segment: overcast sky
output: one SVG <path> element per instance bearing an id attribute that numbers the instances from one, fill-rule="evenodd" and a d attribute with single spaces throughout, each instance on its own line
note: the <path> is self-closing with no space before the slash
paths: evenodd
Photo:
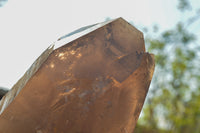
<path id="1" fill-rule="evenodd" d="M 0 86 L 11 88 L 24 73 L 34 61 L 46 48 L 60 37 L 80 27 L 104 21 L 108 17 L 113 18 L 122 17 L 128 21 L 132 21 L 135 26 L 145 26 L 149 27 L 158 23 L 160 28 L 164 29 L 172 27 L 177 22 L 180 17 L 176 8 L 176 0 L 106 0 L 68 0 L 9 0 L 4 6 L 0 8 Z"/>

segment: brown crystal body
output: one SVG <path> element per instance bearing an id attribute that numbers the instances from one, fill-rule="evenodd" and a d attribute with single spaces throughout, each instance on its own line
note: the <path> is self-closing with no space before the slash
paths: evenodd
<path id="1" fill-rule="evenodd" d="M 45 59 L 38 64 L 36 63 L 37 68 L 34 73 L 29 74 L 28 81 L 20 81 L 22 85 L 18 82 L 10 92 L 2 99 L 0 107 L 3 108 L 0 117 L 0 132 L 3 133 L 128 133 L 132 132 L 135 126 L 144 102 L 154 70 L 154 60 L 152 55 L 145 52 L 143 34 L 121 18 L 119 18 L 104 25 L 97 29 L 74 40 L 63 46 L 52 51 L 52 48 L 44 54 Z M 3 107 L 9 96 L 13 98 L 6 107 Z"/>

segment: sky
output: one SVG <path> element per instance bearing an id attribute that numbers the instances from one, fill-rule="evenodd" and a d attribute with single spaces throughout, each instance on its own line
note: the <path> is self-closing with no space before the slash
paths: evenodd
<path id="1" fill-rule="evenodd" d="M 122 17 L 128 21 L 133 23 L 136 27 L 150 27 L 153 25 L 158 24 L 161 29 L 168 29 L 174 26 L 175 23 L 179 20 L 180 16 L 177 11 L 176 6 L 177 4 L 175 0 L 97 0 L 99 1 L 91 0 L 22 0 L 9 0 L 4 6 L 0 8 L 0 86 L 10 88 L 14 85 L 42 52 L 60 37 L 81 27 L 105 21 L 106 18 L 115 18 Z"/>

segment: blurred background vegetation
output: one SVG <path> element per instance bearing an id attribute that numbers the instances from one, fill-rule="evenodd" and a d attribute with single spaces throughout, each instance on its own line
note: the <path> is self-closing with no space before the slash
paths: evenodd
<path id="1" fill-rule="evenodd" d="M 148 27 L 143 29 L 144 31 L 147 50 L 148 51 L 155 54 L 156 64 L 155 72 L 147 98 L 144 105 L 142 114 L 141 115 L 134 133 L 199 133 L 200 131 L 200 46 L 198 38 L 199 36 L 196 30 L 191 30 L 191 27 L 196 24 L 200 25 L 200 8 L 194 11 L 193 7 L 191 5 L 189 0 L 178 0 L 178 4 L 177 7 L 184 18 L 176 24 L 174 28 L 159 32 L 159 27 L 156 25 L 149 29 Z M 185 15 L 191 12 L 196 12 L 192 15 Z"/>
<path id="2" fill-rule="evenodd" d="M 176 24 L 172 29 L 167 29 L 160 31 L 158 24 L 151 27 L 146 27 L 142 28 L 145 36 L 145 40 L 147 51 L 155 54 L 156 64 L 155 72 L 147 98 L 144 105 L 143 110 L 136 126 L 135 133 L 199 133 L 200 131 L 200 63 L 200 46 L 198 38 L 199 37 L 198 33 L 199 33 L 198 29 L 193 28 L 191 29 L 195 25 L 200 25 L 200 9 L 194 9 L 191 4 L 189 0 L 178 0 L 178 6 L 177 4 L 178 11 L 183 15 L 183 19 Z M 7 0 L 0 0 L 0 7 L 4 5 Z M 3 95 L 8 91 L 0 91 Z M 195 12 L 191 15 L 187 15 L 191 12 Z M 0 88 L 0 90 L 7 90 L 4 88 Z"/>
<path id="3" fill-rule="evenodd" d="M 8 0 L 0 0 L 0 7 L 2 7 L 7 1 Z"/>

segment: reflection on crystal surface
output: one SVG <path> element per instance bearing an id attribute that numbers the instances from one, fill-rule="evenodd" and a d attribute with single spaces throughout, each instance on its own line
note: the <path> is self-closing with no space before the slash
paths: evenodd
<path id="1" fill-rule="evenodd" d="M 34 64 L 5 97 L 1 101 L 0 110 L 1 108 L 0 123 L 0 132 L 13 133 L 13 132 L 26 133 L 63 133 L 67 132 L 72 133 L 108 133 L 131 132 L 133 131 L 143 105 L 154 70 L 154 60 L 153 55 L 145 52 L 144 40 L 141 38 L 142 33 L 121 18 L 115 20 L 98 24 L 80 29 L 71 33 L 82 34 L 77 38 L 71 38 L 70 42 L 66 43 L 54 50 L 50 49 L 43 53 Z M 61 40 L 72 37 L 73 35 L 71 34 Z"/>

